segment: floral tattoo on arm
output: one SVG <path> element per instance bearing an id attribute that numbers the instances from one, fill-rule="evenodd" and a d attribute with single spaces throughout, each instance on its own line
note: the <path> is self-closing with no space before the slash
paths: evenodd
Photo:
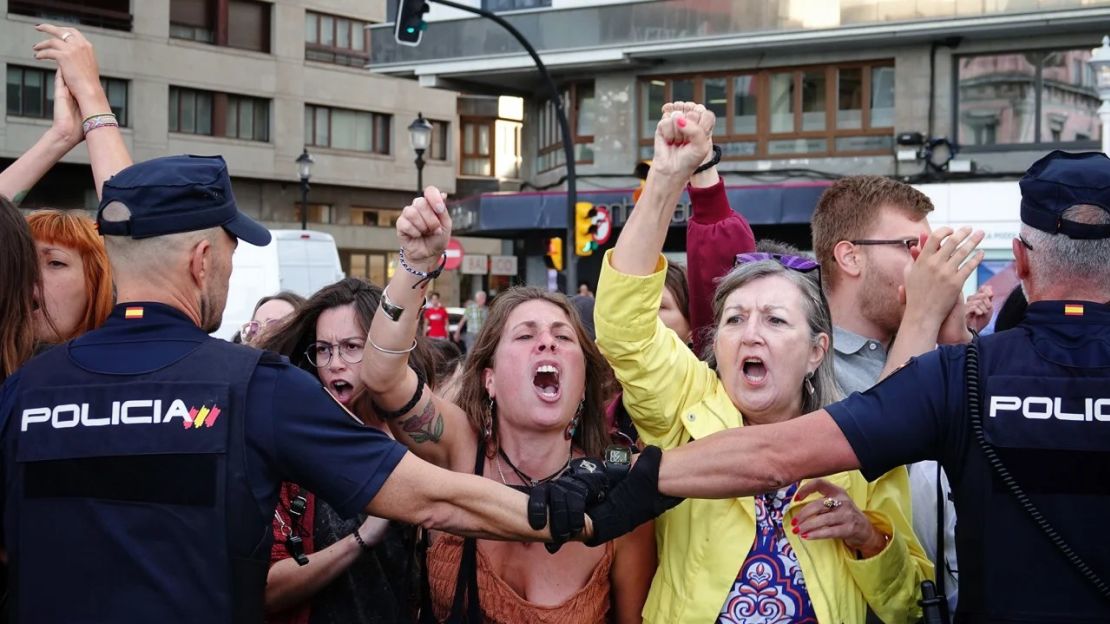
<path id="1" fill-rule="evenodd" d="M 437 443 L 441 440 L 444 428 L 443 416 L 437 411 L 433 400 L 429 399 L 424 408 L 418 413 L 401 422 L 402 430 L 412 438 L 415 443 L 421 443 L 429 441 Z"/>

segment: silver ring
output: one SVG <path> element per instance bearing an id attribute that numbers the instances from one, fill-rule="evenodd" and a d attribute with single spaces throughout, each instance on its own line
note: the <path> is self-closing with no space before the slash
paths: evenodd
<path id="1" fill-rule="evenodd" d="M 68 38 L 72 36 L 74 34 L 71 32 L 65 32 L 61 37 L 62 42 L 66 42 Z"/>
<path id="2" fill-rule="evenodd" d="M 824 499 L 822 505 L 828 510 L 834 510 L 842 506 L 842 501 L 830 497 Z"/>

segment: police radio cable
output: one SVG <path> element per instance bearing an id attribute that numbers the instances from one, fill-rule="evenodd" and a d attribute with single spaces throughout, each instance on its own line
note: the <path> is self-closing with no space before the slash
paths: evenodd
<path id="1" fill-rule="evenodd" d="M 1064 540 L 1037 508 L 1006 468 L 990 443 L 986 440 L 983 428 L 981 413 L 979 352 L 979 340 L 977 336 L 967 347 L 965 369 L 967 392 L 967 405 L 975 438 L 989 463 L 1022 507 L 1049 539 L 1085 578 L 1090 581 L 1103 597 L 1110 600 L 1110 587 L 1080 557 Z"/>

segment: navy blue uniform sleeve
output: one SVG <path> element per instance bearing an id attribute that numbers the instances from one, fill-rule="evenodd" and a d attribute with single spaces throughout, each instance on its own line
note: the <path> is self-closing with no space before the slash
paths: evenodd
<path id="1" fill-rule="evenodd" d="M 346 518 L 362 512 L 384 483 L 406 452 L 405 448 L 376 428 L 368 427 L 358 422 L 334 400 L 313 376 L 294 366 L 288 365 L 279 368 L 272 394 L 272 441 L 277 469 L 285 480 L 294 482 L 306 488 L 324 500 Z"/>
<path id="2" fill-rule="evenodd" d="M 861 471 L 868 480 L 876 479 L 895 467 L 927 459 L 938 459 L 946 441 L 957 429 L 953 426 L 962 413 L 962 403 L 952 402 L 962 387 L 962 366 L 951 361 L 956 354 L 951 348 L 943 347 L 912 360 L 895 373 L 865 392 L 852 394 L 847 398 L 825 408 L 842 431 L 860 462 Z M 953 384 L 952 372 L 959 376 Z"/>

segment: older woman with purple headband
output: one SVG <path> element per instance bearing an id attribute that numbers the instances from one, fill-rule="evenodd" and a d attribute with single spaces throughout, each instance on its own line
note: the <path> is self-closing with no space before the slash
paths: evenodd
<path id="1" fill-rule="evenodd" d="M 830 313 L 820 291 L 819 266 L 812 258 L 776 253 L 741 253 L 733 270 L 719 282 L 712 304 L 714 323 L 707 362 L 699 361 L 682 339 L 658 319 L 667 263 L 660 253 L 672 212 L 687 179 L 708 157 L 712 113 L 697 105 L 663 115 L 656 132 L 654 157 L 645 189 L 617 244 L 603 261 L 595 311 L 597 341 L 624 388 L 624 401 L 645 443 L 669 449 L 725 429 L 787 421 L 839 398 L 832 367 Z M 910 527 L 906 470 L 900 468 L 869 484 L 857 471 L 796 483 L 758 496 L 724 500 L 688 500 L 660 517 L 655 523 L 661 558 L 644 611 L 645 622 L 864 622 L 869 606 L 885 622 L 908 622 L 920 617 L 916 589 L 933 571 Z"/>

